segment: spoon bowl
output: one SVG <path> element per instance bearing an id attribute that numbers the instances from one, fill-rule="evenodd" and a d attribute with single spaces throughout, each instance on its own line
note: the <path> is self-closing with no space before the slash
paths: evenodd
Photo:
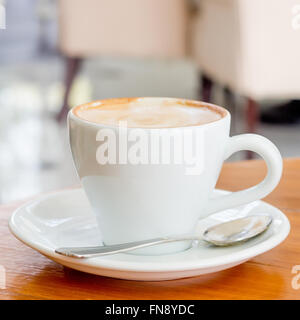
<path id="1" fill-rule="evenodd" d="M 216 246 L 227 246 L 237 244 L 237 243 L 246 241 L 262 233 L 269 227 L 272 222 L 272 217 L 267 215 L 257 215 L 255 216 L 250 216 L 242 218 L 229 221 L 219 224 L 213 226 L 209 228 L 204 232 L 202 237 L 205 241 L 213 244 Z"/>

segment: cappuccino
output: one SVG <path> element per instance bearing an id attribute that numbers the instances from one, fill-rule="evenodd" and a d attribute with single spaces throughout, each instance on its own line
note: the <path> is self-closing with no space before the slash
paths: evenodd
<path id="1" fill-rule="evenodd" d="M 177 127 L 196 126 L 216 121 L 225 116 L 226 110 L 202 103 L 193 101 L 167 98 L 163 99 L 151 98 L 122 98 L 120 99 L 114 99 L 100 100 L 79 106 L 74 109 L 74 114 L 78 117 L 87 121 L 110 126 L 118 126 L 121 121 L 126 123 L 127 127 L 138 128 L 168 128 Z"/>
<path id="2" fill-rule="evenodd" d="M 257 135 L 249 134 L 230 137 L 230 113 L 223 108 L 202 102 L 181 99 L 145 97 L 141 98 L 100 100 L 75 107 L 69 112 L 68 121 L 70 144 L 75 166 L 99 225 L 102 240 L 105 245 L 112 245 L 155 238 L 194 233 L 199 220 L 213 213 L 237 207 L 262 198 L 271 192 L 280 180 L 282 169 L 282 162 L 279 151 L 269 140 Z M 234 153 L 243 150 L 250 150 L 258 153 L 266 161 L 269 172 L 263 182 L 246 190 L 225 194 L 219 197 L 214 197 L 214 189 L 220 173 L 223 161 Z M 192 241 L 184 241 L 138 249 L 132 253 L 150 255 L 167 254 L 185 250 L 190 247 Z"/>

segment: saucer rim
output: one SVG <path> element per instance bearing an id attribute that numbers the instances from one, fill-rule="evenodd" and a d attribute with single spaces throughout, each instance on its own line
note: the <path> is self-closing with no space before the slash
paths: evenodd
<path id="1" fill-rule="evenodd" d="M 288 219 L 284 213 L 279 209 L 261 200 L 256 201 L 269 207 L 281 220 L 282 224 L 279 232 L 266 239 L 259 243 L 247 248 L 241 246 L 241 250 L 221 256 L 190 261 L 188 260 L 172 262 L 172 264 L 159 264 L 155 262 L 128 261 L 124 260 L 110 260 L 109 256 L 86 259 L 79 259 L 63 256 L 55 253 L 54 249 L 48 247 L 30 239 L 25 234 L 25 238 L 14 219 L 25 210 L 25 212 L 27 207 L 36 204 L 65 193 L 84 192 L 82 188 L 72 188 L 74 189 L 61 190 L 41 195 L 35 199 L 27 202 L 16 209 L 12 214 L 9 221 L 9 228 L 13 235 L 24 244 L 37 251 L 49 258 L 59 263 L 63 264 L 63 262 L 76 265 L 101 269 L 120 271 L 127 271 L 144 273 L 151 272 L 174 272 L 198 270 L 210 268 L 214 268 L 224 265 L 237 264 L 242 261 L 246 261 L 254 257 L 272 249 L 285 240 L 290 231 L 290 224 Z M 225 194 L 231 192 L 221 189 L 215 189 L 214 192 Z M 169 254 L 172 256 L 180 254 L 180 253 Z M 124 256 L 128 254 L 117 254 Z"/>

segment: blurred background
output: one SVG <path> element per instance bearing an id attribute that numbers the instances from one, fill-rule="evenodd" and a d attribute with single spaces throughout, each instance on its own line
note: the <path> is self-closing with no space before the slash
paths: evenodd
<path id="1" fill-rule="evenodd" d="M 79 0 L 0 0 L 0 74 L 0 204 L 31 196 L 38 193 L 71 186 L 79 184 L 69 152 L 65 118 L 69 107 L 95 99 L 130 96 L 165 96 L 204 100 L 224 106 L 232 112 L 232 134 L 256 132 L 270 138 L 278 146 L 284 157 L 300 156 L 300 108 L 296 99 L 300 99 L 300 1 L 289 0 Z M 234 156 L 229 161 L 241 160 L 254 155 L 240 153 Z"/>

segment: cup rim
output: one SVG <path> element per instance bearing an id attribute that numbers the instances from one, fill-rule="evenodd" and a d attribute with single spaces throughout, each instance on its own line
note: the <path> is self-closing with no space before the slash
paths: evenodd
<path id="1" fill-rule="evenodd" d="M 153 128 L 147 127 L 127 127 L 128 131 L 130 129 L 156 130 L 168 130 L 192 128 L 199 128 L 216 125 L 217 124 L 224 121 L 229 117 L 230 119 L 230 112 L 223 107 L 210 103 L 198 100 L 188 99 L 183 98 L 165 97 L 131 97 L 129 98 L 125 97 L 120 98 L 116 98 L 100 99 L 78 105 L 71 108 L 68 113 L 68 117 L 80 122 L 83 124 L 97 127 L 106 128 L 116 129 L 121 128 L 117 125 L 108 125 L 108 124 L 89 121 L 79 117 L 74 112 L 75 109 L 85 106 L 94 105 L 98 105 L 103 102 L 108 103 L 124 101 L 130 102 L 139 99 L 145 99 L 175 101 L 184 104 L 182 105 L 188 104 L 196 106 L 203 107 L 207 106 L 212 108 L 222 115 L 222 118 L 207 123 L 195 125 L 186 126 L 166 127 L 157 127 Z"/>

